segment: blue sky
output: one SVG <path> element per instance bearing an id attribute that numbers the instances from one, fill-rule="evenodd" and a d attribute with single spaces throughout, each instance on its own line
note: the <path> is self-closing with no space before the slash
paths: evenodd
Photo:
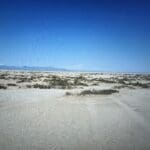
<path id="1" fill-rule="evenodd" d="M 150 72 L 150 2 L 147 0 L 100 0 L 36 0 L 0 0 L 0 64 L 23 66 L 25 65 L 30 66 L 48 66 L 78 70 L 116 71 L 139 72 Z"/>

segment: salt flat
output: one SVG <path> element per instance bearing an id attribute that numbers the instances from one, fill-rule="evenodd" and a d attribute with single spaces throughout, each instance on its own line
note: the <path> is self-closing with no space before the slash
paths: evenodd
<path id="1" fill-rule="evenodd" d="M 141 83 L 145 83 L 149 86 L 149 78 L 141 76 L 133 76 L 139 83 L 137 84 L 130 80 L 130 83 L 123 83 L 111 79 L 112 75 L 103 76 L 86 74 L 82 77 L 88 78 L 88 81 L 84 80 L 88 85 L 82 84 L 78 85 L 74 85 L 70 88 L 61 88 L 56 83 L 55 86 L 48 89 L 43 89 L 31 87 L 29 88 L 25 87 L 26 82 L 13 87 L 9 87 L 6 89 L 0 89 L 0 150 L 32 150 L 42 149 L 47 150 L 51 149 L 74 150 L 82 149 L 89 150 L 110 150 L 108 149 L 115 150 L 125 149 L 132 150 L 150 150 L 150 126 L 149 128 L 150 120 L 150 92 L 149 87 L 142 85 L 146 85 Z M 119 92 L 111 94 L 95 94 L 78 95 L 81 91 L 94 89 L 98 90 L 105 89 L 112 89 L 117 86 Z M 11 80 L 7 79 L 1 79 L 1 84 L 7 85 L 9 81 L 16 83 L 15 79 Z M 123 75 L 113 75 L 113 77 L 121 78 Z M 66 74 L 58 74 L 66 78 Z M 76 77 L 80 76 L 80 74 L 72 74 Z M 123 80 L 126 77 L 130 78 L 129 75 L 123 76 Z M 69 91 L 72 95 L 65 95 Z M 98 84 L 91 85 L 91 83 L 96 83 L 99 82 Z M 31 81 L 26 84 L 33 84 Z M 96 80 L 101 78 L 106 80 Z M 90 82 L 89 83 L 90 79 L 95 79 Z M 14 76 L 14 73 L 10 73 Z M 110 80 L 115 82 L 109 82 Z"/>

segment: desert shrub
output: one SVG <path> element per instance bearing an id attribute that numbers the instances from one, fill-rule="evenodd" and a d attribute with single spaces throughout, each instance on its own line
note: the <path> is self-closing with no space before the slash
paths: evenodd
<path id="1" fill-rule="evenodd" d="M 9 74 L 8 72 L 1 72 L 0 77 L 0 79 L 7 79 Z"/>
<path id="2" fill-rule="evenodd" d="M 120 92 L 118 90 L 110 89 L 106 89 L 102 90 L 86 90 L 82 91 L 79 95 L 107 95 L 115 93 L 116 93 Z"/>
<path id="3" fill-rule="evenodd" d="M 81 82 L 79 82 L 75 85 L 82 86 L 88 86 L 88 84 Z"/>
<path id="4" fill-rule="evenodd" d="M 45 89 L 50 89 L 52 87 L 48 85 L 36 84 L 34 84 L 33 86 L 34 88 Z"/>
<path id="5" fill-rule="evenodd" d="M 67 92 L 64 94 L 68 96 L 73 95 L 71 94 L 73 93 Z"/>
<path id="6" fill-rule="evenodd" d="M 6 85 L 11 86 L 18 86 L 14 83 L 9 83 Z"/>
<path id="7" fill-rule="evenodd" d="M 142 78 L 145 80 L 150 81 L 150 75 L 146 75 Z"/>
<path id="8" fill-rule="evenodd" d="M 133 89 L 135 88 L 129 85 L 120 85 L 112 87 L 115 89 L 119 89 L 126 88 Z"/>
<path id="9" fill-rule="evenodd" d="M 126 84 L 124 79 L 118 79 L 118 83 L 121 84 Z"/>
<path id="10" fill-rule="evenodd" d="M 72 87 L 72 83 L 69 83 L 67 79 L 63 79 L 59 77 L 56 76 L 55 75 L 51 81 L 49 81 L 49 85 L 53 88 L 57 88 L 66 89 L 71 89 Z"/>
<path id="11" fill-rule="evenodd" d="M 132 78 L 129 76 L 127 77 L 122 77 L 124 78 L 120 80 L 127 81 L 128 81 Z"/>
<path id="12" fill-rule="evenodd" d="M 143 88 L 150 88 L 150 85 L 149 84 L 136 82 L 137 83 L 129 83 L 129 85 L 130 85 Z"/>
<path id="13" fill-rule="evenodd" d="M 16 81 L 16 83 L 20 83 L 25 82 L 23 80 L 20 80 Z"/>
<path id="14" fill-rule="evenodd" d="M 93 83 L 92 86 L 98 86 L 100 84 L 96 83 Z"/>
<path id="15" fill-rule="evenodd" d="M 27 88 L 32 88 L 32 85 L 26 85 Z"/>
<path id="16" fill-rule="evenodd" d="M 121 85 L 117 86 L 112 87 L 115 89 L 119 89 L 126 88 L 126 86 L 124 85 Z"/>
<path id="17" fill-rule="evenodd" d="M 77 85 L 79 81 L 79 78 L 75 78 L 74 80 L 74 84 Z"/>
<path id="18" fill-rule="evenodd" d="M 58 76 L 55 75 L 51 76 L 51 78 L 47 78 L 42 81 L 45 82 L 52 88 L 65 89 L 71 89 L 73 84 L 70 82 L 68 82 L 68 79 L 61 78 Z"/>
<path id="19" fill-rule="evenodd" d="M 0 74 L 0 79 L 5 79 L 6 78 L 4 74 L 2 74 L 1 76 Z"/>
<path id="20" fill-rule="evenodd" d="M 28 78 L 24 77 L 23 78 L 19 78 L 19 81 L 18 79 L 17 83 L 30 82 L 34 80 L 36 78 L 32 77 Z"/>
<path id="21" fill-rule="evenodd" d="M 7 86 L 6 86 L 2 84 L 0 84 L 0 89 L 7 89 Z"/>
<path id="22" fill-rule="evenodd" d="M 45 82 L 50 82 L 52 80 L 50 78 L 46 78 L 42 81 Z"/>
<path id="23" fill-rule="evenodd" d="M 99 78 L 95 80 L 105 83 L 117 83 L 115 81 L 106 79 L 100 78 Z"/>
<path id="24" fill-rule="evenodd" d="M 23 79 L 20 79 L 16 82 L 19 83 L 27 82 L 26 78 L 21 78 Z"/>
<path id="25" fill-rule="evenodd" d="M 84 80 L 85 82 L 86 78 L 82 76 L 78 76 L 80 77 L 76 77 L 74 80 L 74 85 L 77 86 L 89 86 L 87 84 L 82 82 Z"/>
<path id="26" fill-rule="evenodd" d="M 83 91 L 78 95 L 88 95 L 93 94 L 93 91 L 89 90 L 85 90 Z"/>

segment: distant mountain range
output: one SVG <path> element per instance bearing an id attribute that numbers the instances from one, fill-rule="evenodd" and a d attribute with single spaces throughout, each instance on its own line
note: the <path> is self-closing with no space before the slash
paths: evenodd
<path id="1" fill-rule="evenodd" d="M 21 70 L 36 71 L 67 71 L 67 69 L 61 68 L 50 67 L 46 67 L 32 66 L 14 66 L 0 65 L 0 70 Z"/>

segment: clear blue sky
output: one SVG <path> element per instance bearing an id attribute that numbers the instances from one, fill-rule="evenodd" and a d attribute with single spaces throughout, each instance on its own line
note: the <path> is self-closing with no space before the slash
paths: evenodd
<path id="1" fill-rule="evenodd" d="M 60 67 L 70 69 L 90 70 L 109 71 L 132 71 L 134 72 L 139 71 L 150 72 L 150 2 L 147 0 L 100 0 L 47 0 L 0 0 L 0 64 L 10 65 L 44 66 Z"/>

